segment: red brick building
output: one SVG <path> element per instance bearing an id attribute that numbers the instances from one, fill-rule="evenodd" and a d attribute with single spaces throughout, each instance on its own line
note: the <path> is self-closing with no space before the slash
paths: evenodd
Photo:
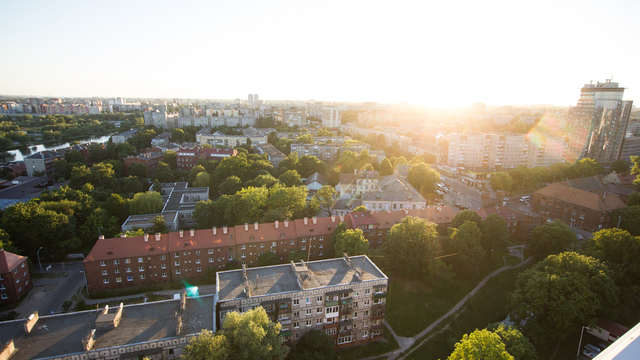
<path id="1" fill-rule="evenodd" d="M 190 170 L 195 167 L 198 161 L 202 159 L 213 161 L 219 161 L 229 157 L 236 156 L 238 152 L 234 149 L 204 148 L 198 146 L 191 148 L 181 148 L 177 153 L 177 165 L 180 170 Z"/>
<path id="2" fill-rule="evenodd" d="M 0 304 L 9 304 L 17 301 L 33 286 L 29 269 L 27 262 L 27 257 L 22 256 L 0 249 Z"/>
<path id="3" fill-rule="evenodd" d="M 125 172 L 130 166 L 135 163 L 141 164 L 147 168 L 149 172 L 149 174 L 155 170 L 157 166 L 163 159 L 163 153 L 152 152 L 150 153 L 144 153 L 134 156 L 130 156 L 124 159 L 123 158 Z"/>

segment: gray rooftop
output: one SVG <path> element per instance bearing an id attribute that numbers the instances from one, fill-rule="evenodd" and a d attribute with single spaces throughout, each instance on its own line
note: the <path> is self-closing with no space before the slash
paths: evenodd
<path id="1" fill-rule="evenodd" d="M 82 339 L 88 332 L 90 328 L 95 330 L 95 321 L 99 313 L 96 310 L 41 317 L 29 335 L 23 331 L 22 321 L 0 322 L 0 340 L 3 344 L 14 338 L 15 347 L 19 350 L 10 358 L 14 360 L 34 359 L 83 352 L 82 345 Z M 124 306 L 121 322 L 117 328 L 96 329 L 94 349 L 99 349 L 173 337 L 181 334 L 175 334 L 177 321 L 174 313 L 179 310 L 179 301 L 174 300 Z M 206 296 L 198 298 L 188 298 L 183 316 L 183 324 L 182 335 L 195 333 L 204 329 L 213 330 L 213 296 Z M 108 312 L 116 312 L 115 307 Z"/>
<path id="2" fill-rule="evenodd" d="M 299 291 L 303 290 L 361 282 L 356 275 L 356 269 L 361 269 L 364 263 L 364 281 L 386 279 L 386 275 L 379 270 L 366 256 L 355 256 L 350 258 L 351 265 L 343 258 L 330 259 L 296 264 L 296 270 L 289 264 L 264 267 L 248 268 L 246 271 L 249 288 L 249 293 L 245 292 L 245 283 L 243 270 L 232 270 L 217 273 L 218 301 L 225 301 L 242 298 L 247 298 L 251 296 L 259 296 Z"/>

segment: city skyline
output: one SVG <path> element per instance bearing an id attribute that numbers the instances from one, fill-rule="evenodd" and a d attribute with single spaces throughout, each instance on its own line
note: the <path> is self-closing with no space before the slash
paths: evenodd
<path id="1" fill-rule="evenodd" d="M 12 2 L 3 5 L 10 16 L 0 26 L 5 39 L 5 55 L 0 60 L 0 93 L 10 95 L 89 97 L 225 99 L 246 99 L 247 93 L 257 93 L 264 101 L 277 99 L 358 102 L 369 101 L 385 103 L 409 102 L 432 107 L 465 107 L 475 102 L 497 105 L 547 104 L 573 107 L 577 99 L 575 89 L 589 83 L 611 79 L 625 88 L 625 100 L 640 98 L 640 72 L 632 61 L 639 50 L 627 44 L 629 36 L 640 32 L 640 26 L 633 19 L 640 5 L 633 1 L 561 3 L 547 1 L 525 4 L 496 1 L 482 3 L 430 4 L 367 2 L 332 3 L 262 2 L 196 2 L 179 8 L 167 2 L 113 2 L 107 7 L 76 1 L 60 3 L 35 2 L 26 9 Z"/>

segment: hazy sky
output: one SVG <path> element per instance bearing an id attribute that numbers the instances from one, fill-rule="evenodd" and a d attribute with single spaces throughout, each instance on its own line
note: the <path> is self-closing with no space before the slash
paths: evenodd
<path id="1" fill-rule="evenodd" d="M 466 106 L 478 100 L 493 105 L 541 104 L 576 105 L 581 85 L 591 81 L 602 81 L 613 76 L 626 90 L 625 99 L 640 101 L 640 45 L 640 1 L 561 1 L 557 0 L 515 1 L 346 1 L 280 1 L 18 1 L 0 0 L 3 15 L 0 24 L 0 94 L 52 96 L 100 96 L 190 98 L 246 98 L 248 93 L 259 93 L 261 99 L 333 100 L 393 102 L 405 101 L 432 106 Z"/>

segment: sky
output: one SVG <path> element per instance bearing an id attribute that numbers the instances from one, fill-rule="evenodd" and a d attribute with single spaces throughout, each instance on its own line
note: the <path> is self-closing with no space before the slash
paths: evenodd
<path id="1" fill-rule="evenodd" d="M 640 101 L 640 47 L 636 44 L 640 36 L 640 1 L 545 0 L 531 1 L 347 1 L 272 0 L 268 1 L 20 1 L 0 0 L 4 20 L 0 21 L 0 94 L 72 97 L 246 99 L 249 93 L 258 93 L 263 100 L 372 101 L 384 103 L 406 102 L 435 107 L 467 106 L 475 102 L 497 105 L 553 104 L 563 106 L 576 105 L 582 85 L 611 78 L 625 88 L 625 99 Z"/>

